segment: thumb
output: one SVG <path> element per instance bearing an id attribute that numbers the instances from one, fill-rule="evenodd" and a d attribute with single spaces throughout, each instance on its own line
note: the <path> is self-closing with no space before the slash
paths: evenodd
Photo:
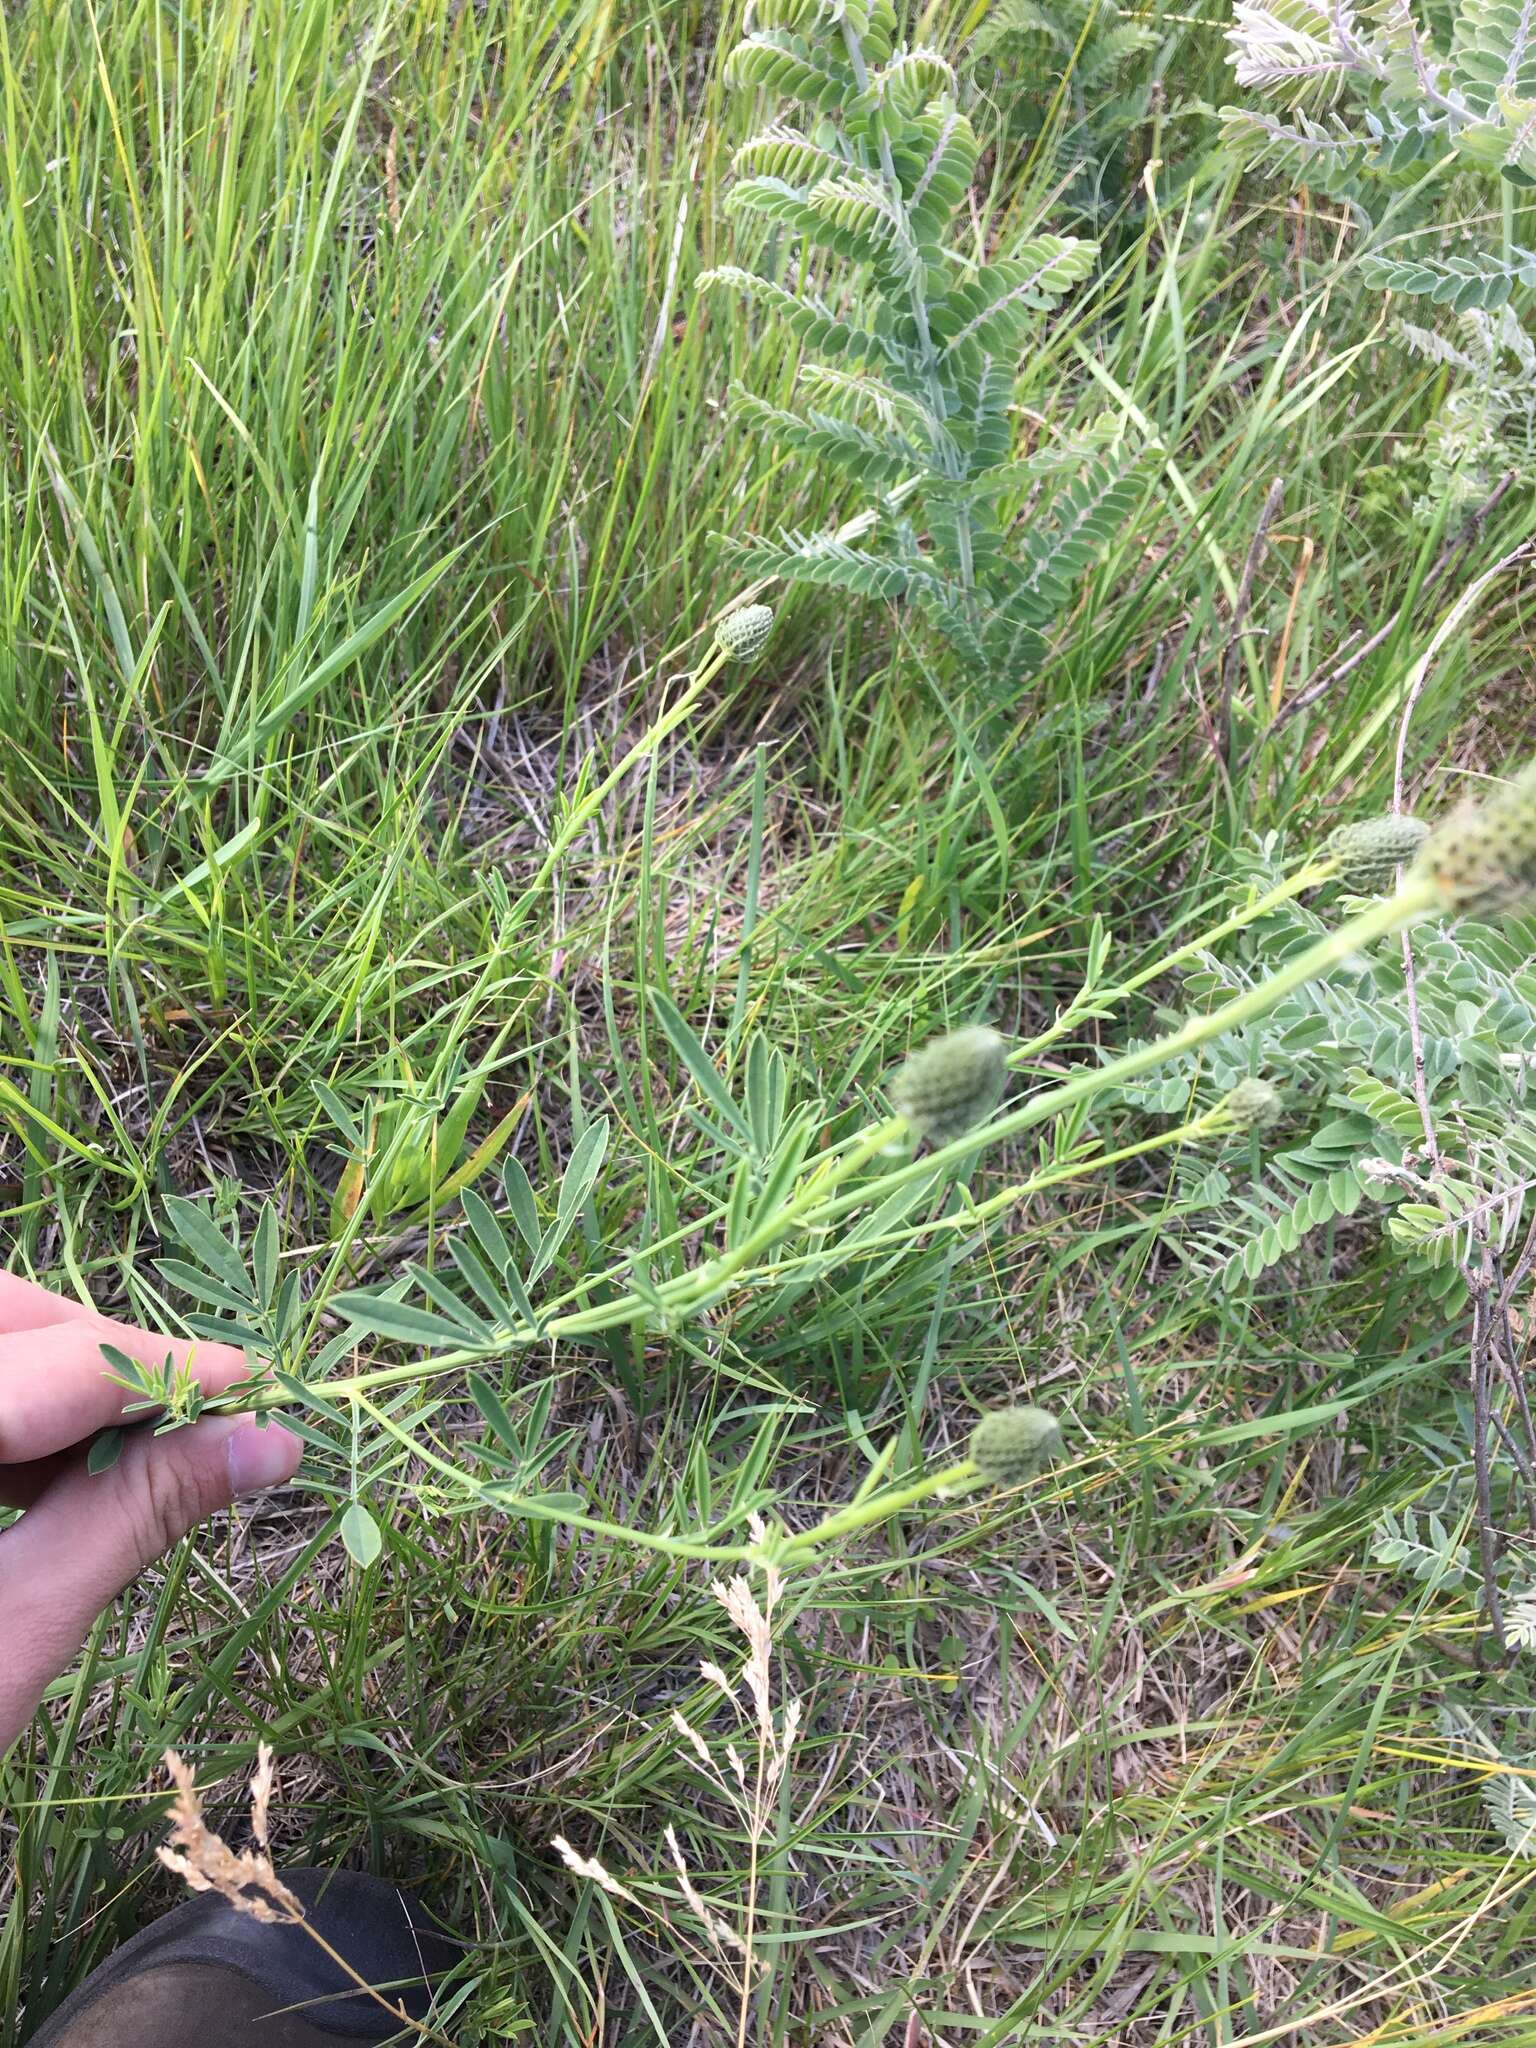
<path id="1" fill-rule="evenodd" d="M 246 1417 L 215 1417 L 163 1436 L 135 1435 L 112 1470 L 91 1476 L 81 1461 L 70 1466 L 0 1540 L 0 1641 L 7 1647 L 0 1673 L 0 1751 L 21 1731 L 48 1682 L 70 1663 L 98 1614 L 137 1574 L 208 1516 L 242 1494 L 261 1490 L 292 1477 L 303 1447 L 290 1431 Z"/>

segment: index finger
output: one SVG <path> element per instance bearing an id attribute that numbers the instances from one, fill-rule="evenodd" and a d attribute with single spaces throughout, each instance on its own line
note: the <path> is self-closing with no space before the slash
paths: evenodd
<path id="1" fill-rule="evenodd" d="M 123 1418 L 125 1407 L 134 1397 L 110 1377 L 113 1369 L 100 1348 L 106 1343 L 140 1363 L 159 1370 L 168 1357 L 179 1367 L 188 1364 L 202 1391 L 213 1396 L 249 1374 L 244 1354 L 235 1346 L 165 1337 L 96 1314 L 0 1336 L 0 1464 L 24 1463 L 70 1447 Z"/>

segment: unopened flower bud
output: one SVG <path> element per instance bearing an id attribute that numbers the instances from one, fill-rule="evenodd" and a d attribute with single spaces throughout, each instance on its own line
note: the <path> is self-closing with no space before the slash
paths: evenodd
<path id="1" fill-rule="evenodd" d="M 1266 1131 L 1278 1121 L 1284 1109 L 1280 1093 L 1268 1082 L 1258 1077 L 1250 1077 L 1235 1085 L 1227 1095 L 1223 1104 L 1232 1130 L 1241 1134 Z"/>
<path id="2" fill-rule="evenodd" d="M 1036 1407 L 1025 1406 L 995 1411 L 981 1418 L 970 1438 L 969 1456 L 980 1473 L 996 1487 L 1017 1486 L 1036 1476 L 1064 1448 L 1059 1424 L 1049 1412 Z"/>
<path id="3" fill-rule="evenodd" d="M 1448 911 L 1483 918 L 1519 908 L 1536 890 L 1536 766 L 1535 762 L 1481 803 L 1461 806 L 1431 832 L 1414 863 L 1413 875 L 1433 880 Z"/>
<path id="4" fill-rule="evenodd" d="M 742 607 L 728 614 L 717 623 L 715 630 L 716 643 L 723 652 L 733 660 L 747 663 L 756 660 L 765 647 L 772 631 L 774 613 L 768 605 L 754 604 Z"/>
<path id="5" fill-rule="evenodd" d="M 1394 888 L 1399 865 L 1414 860 L 1429 834 L 1429 827 L 1421 820 L 1406 816 L 1388 815 L 1339 826 L 1325 840 L 1322 853 L 1338 863 L 1338 879 L 1350 890 L 1360 895 L 1385 893 Z"/>
<path id="6" fill-rule="evenodd" d="M 892 1101 L 916 1134 L 939 1144 L 955 1139 L 988 1115 L 999 1099 L 1007 1076 L 1005 1039 L 991 1027 L 971 1026 L 936 1040 L 908 1057 L 892 1084 Z"/>

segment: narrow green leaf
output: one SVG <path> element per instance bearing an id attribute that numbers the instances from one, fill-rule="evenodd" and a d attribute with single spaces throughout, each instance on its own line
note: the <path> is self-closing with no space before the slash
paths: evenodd
<path id="1" fill-rule="evenodd" d="M 255 1302 L 244 1263 L 238 1250 L 215 1224 L 207 1205 L 173 1195 L 163 1197 L 163 1206 L 174 1237 L 205 1266 L 249 1302 Z"/>
<path id="2" fill-rule="evenodd" d="M 466 1378 L 471 1397 L 499 1440 L 514 1454 L 521 1457 L 526 1447 L 514 1426 L 501 1400 L 485 1378 L 479 1374 L 471 1372 Z"/>
<path id="3" fill-rule="evenodd" d="M 278 1225 L 275 1208 L 270 1200 L 263 1204 L 252 1242 L 252 1265 L 255 1278 L 258 1300 L 262 1308 L 270 1308 L 276 1295 L 279 1275 L 279 1248 Z"/>
<path id="4" fill-rule="evenodd" d="M 356 661 L 431 590 L 457 558 L 457 550 L 438 561 L 394 595 L 241 734 L 229 736 L 202 779 L 204 786 L 220 784 L 249 767 L 274 736 L 336 676 Z"/>
<path id="5" fill-rule="evenodd" d="M 512 1305 L 473 1245 L 462 1236 L 449 1241 L 448 1252 L 462 1277 L 484 1307 L 493 1325 L 500 1326 L 510 1323 Z"/>
<path id="6" fill-rule="evenodd" d="M 464 1342 L 464 1329 L 442 1316 L 409 1304 L 361 1291 L 347 1291 L 336 1297 L 332 1306 L 355 1326 L 383 1337 L 447 1348 L 459 1348 Z"/>
<path id="7" fill-rule="evenodd" d="M 357 1120 L 335 1091 L 326 1084 L 316 1079 L 310 1079 L 310 1089 L 354 1152 L 360 1151 L 364 1144 L 364 1134 Z"/>
<path id="8" fill-rule="evenodd" d="M 561 1180 L 555 1221 L 544 1235 L 529 1277 L 534 1280 L 549 1267 L 576 1222 L 599 1171 L 609 1138 L 609 1125 L 606 1117 L 597 1117 L 585 1130 L 573 1150 Z"/>
<path id="9" fill-rule="evenodd" d="M 499 1221 L 487 1202 L 474 1189 L 466 1188 L 461 1197 L 464 1215 L 485 1257 L 493 1267 L 500 1268 L 512 1258 L 511 1246 Z"/>
<path id="10" fill-rule="evenodd" d="M 238 1315 L 249 1315 L 255 1306 L 251 1299 L 235 1291 L 199 1268 L 177 1259 L 168 1258 L 155 1261 L 156 1270 L 168 1281 L 196 1300 Z"/>
<path id="11" fill-rule="evenodd" d="M 527 1174 L 520 1161 L 514 1157 L 507 1160 L 503 1169 L 503 1187 L 515 1224 L 529 1251 L 537 1255 L 541 1243 L 542 1235 L 536 1199 Z"/>
<path id="12" fill-rule="evenodd" d="M 651 993 L 652 1007 L 665 1033 L 695 1081 L 727 1123 L 743 1141 L 751 1143 L 751 1129 L 698 1038 L 669 997 L 653 989 Z"/>

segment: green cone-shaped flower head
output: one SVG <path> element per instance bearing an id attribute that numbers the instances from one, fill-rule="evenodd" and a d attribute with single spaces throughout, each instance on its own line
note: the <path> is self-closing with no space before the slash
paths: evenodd
<path id="1" fill-rule="evenodd" d="M 716 644 L 732 659 L 744 663 L 756 660 L 765 647 L 772 631 L 774 613 L 768 605 L 753 604 L 735 610 L 719 621 L 715 630 Z"/>
<path id="2" fill-rule="evenodd" d="M 971 1026 L 934 1041 L 908 1057 L 892 1084 L 892 1099 L 915 1133 L 939 1145 L 959 1137 L 989 1114 L 999 1100 L 1007 1075 L 1005 1039 L 991 1027 Z"/>
<path id="3" fill-rule="evenodd" d="M 1036 1476 L 1063 1449 L 1060 1426 L 1049 1412 L 1030 1405 L 991 1412 L 982 1418 L 972 1433 L 969 1449 L 971 1460 L 985 1478 L 998 1487 L 1014 1487 Z"/>
<path id="4" fill-rule="evenodd" d="M 1324 841 L 1323 853 L 1338 862 L 1338 879 L 1350 890 L 1360 895 L 1386 893 L 1394 888 L 1399 865 L 1414 860 L 1429 834 L 1429 826 L 1416 817 L 1387 815 L 1339 826 Z"/>
<path id="5" fill-rule="evenodd" d="M 1233 1131 L 1243 1134 L 1266 1131 L 1278 1121 L 1283 1111 L 1282 1097 L 1269 1082 L 1257 1077 L 1250 1077 L 1235 1085 L 1225 1098 L 1224 1105 Z"/>
<path id="6" fill-rule="evenodd" d="M 1414 875 L 1434 880 L 1446 910 L 1475 917 L 1490 917 L 1519 908 L 1536 893 L 1536 766 L 1534 762 L 1481 804 L 1461 806 L 1431 832 L 1414 863 Z"/>

